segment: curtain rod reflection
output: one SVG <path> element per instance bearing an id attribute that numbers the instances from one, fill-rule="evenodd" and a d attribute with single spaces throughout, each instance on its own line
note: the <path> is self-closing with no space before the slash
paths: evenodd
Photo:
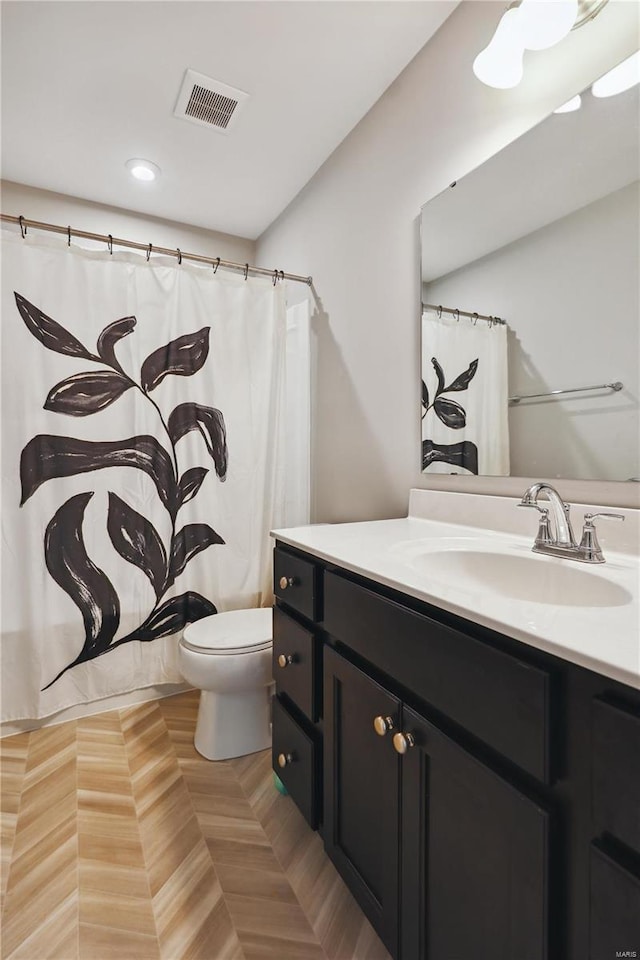
<path id="1" fill-rule="evenodd" d="M 469 312 L 439 305 L 428 304 L 423 302 L 421 308 L 435 311 L 439 318 L 443 313 L 449 313 L 457 319 L 461 317 L 466 317 L 473 320 L 474 324 L 478 320 L 489 322 L 490 326 L 497 325 L 506 325 L 506 321 L 499 317 L 480 314 L 476 312 Z"/>
<path id="2" fill-rule="evenodd" d="M 509 405 L 516 405 L 525 400 L 555 397 L 561 395 L 586 392 L 587 391 L 607 389 L 617 393 L 623 389 L 624 384 L 618 380 L 614 382 L 606 383 L 574 388 L 560 389 L 537 394 L 519 395 L 509 397 Z"/>

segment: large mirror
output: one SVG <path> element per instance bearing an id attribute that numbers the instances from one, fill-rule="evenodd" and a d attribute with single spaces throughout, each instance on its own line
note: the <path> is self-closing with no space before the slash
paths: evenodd
<path id="1" fill-rule="evenodd" d="M 640 171 L 639 86 L 602 100 L 585 90 L 580 109 L 553 115 L 425 205 L 421 217 L 422 257 L 422 463 L 424 472 L 629 481 L 640 477 L 640 228 Z"/>

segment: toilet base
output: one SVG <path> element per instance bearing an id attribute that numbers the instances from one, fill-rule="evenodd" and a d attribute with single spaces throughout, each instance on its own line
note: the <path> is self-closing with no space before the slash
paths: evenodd
<path id="1" fill-rule="evenodd" d="M 201 694 L 194 743 L 196 750 L 208 760 L 225 760 L 268 749 L 271 745 L 271 686 L 265 686 L 255 691 L 232 693 L 227 694 L 203 690 Z"/>

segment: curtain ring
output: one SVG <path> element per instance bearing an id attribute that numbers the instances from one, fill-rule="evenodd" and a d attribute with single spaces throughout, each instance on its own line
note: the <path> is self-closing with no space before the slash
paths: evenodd
<path id="1" fill-rule="evenodd" d="M 440 304 L 437 309 L 437 315 L 438 319 L 441 319 L 442 315 L 442 307 Z"/>
<path id="2" fill-rule="evenodd" d="M 246 281 L 248 278 L 249 265 L 250 264 L 246 263 L 244 269 L 244 280 Z"/>
<path id="3" fill-rule="evenodd" d="M 21 214 L 18 219 L 22 237 L 24 239 L 26 236 L 27 232 L 27 228 L 24 224 L 24 218 Z"/>
<path id="4" fill-rule="evenodd" d="M 458 308 L 456 308 L 453 312 L 454 316 L 455 314 L 456 322 L 459 322 L 460 316 L 460 312 Z"/>
<path id="5" fill-rule="evenodd" d="M 279 276 L 280 281 L 284 281 L 285 277 L 285 274 L 283 270 L 280 270 L 279 272 L 280 274 L 280 278 Z"/>
<path id="6" fill-rule="evenodd" d="M 213 272 L 215 275 L 220 265 L 221 260 L 219 256 L 218 258 L 217 256 L 215 264 L 212 264 L 213 268 Z"/>
<path id="7" fill-rule="evenodd" d="M 152 251 L 152 244 L 150 243 L 149 242 L 148 247 L 146 253 L 146 261 L 149 262 Z"/>
<path id="8" fill-rule="evenodd" d="M 479 316 L 477 312 L 474 312 L 473 315 L 473 323 L 474 327 L 476 325 L 479 318 Z"/>
<path id="9" fill-rule="evenodd" d="M 274 288 L 279 278 L 279 273 L 278 269 L 274 269 L 273 274 L 272 281 Z"/>
<path id="10" fill-rule="evenodd" d="M 69 248 L 71 244 L 71 229 L 70 224 L 67 228 L 68 246 Z"/>
<path id="11" fill-rule="evenodd" d="M 109 234 L 108 237 L 107 244 L 110 255 L 114 254 L 113 253 L 113 238 L 111 234 Z"/>
<path id="12" fill-rule="evenodd" d="M 181 265 L 182 261 L 182 256 L 180 248 L 176 248 L 177 250 L 178 265 Z"/>

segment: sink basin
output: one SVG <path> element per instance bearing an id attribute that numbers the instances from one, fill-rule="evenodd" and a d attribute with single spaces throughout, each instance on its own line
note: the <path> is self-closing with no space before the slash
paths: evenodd
<path id="1" fill-rule="evenodd" d="M 632 596 L 625 588 L 575 562 L 536 556 L 473 550 L 430 550 L 413 557 L 410 563 L 430 580 L 465 589 L 471 586 L 501 597 L 548 605 L 587 607 L 623 606 L 631 602 Z"/>

